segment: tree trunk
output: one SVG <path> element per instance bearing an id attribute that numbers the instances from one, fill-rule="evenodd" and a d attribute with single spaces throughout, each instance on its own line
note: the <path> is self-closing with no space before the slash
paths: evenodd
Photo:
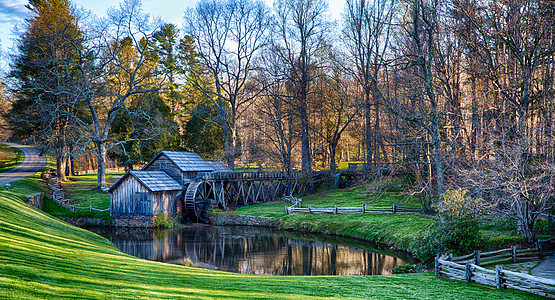
<path id="1" fill-rule="evenodd" d="M 95 142 L 97 149 L 98 172 L 97 177 L 97 189 L 104 189 L 107 187 L 106 178 L 106 154 L 107 156 L 106 146 L 104 142 L 102 141 L 99 141 Z"/>
<path id="2" fill-rule="evenodd" d="M 434 110 L 434 116 L 432 121 L 433 131 L 434 153 L 435 167 L 436 171 L 437 185 L 438 201 L 438 205 L 441 206 L 442 204 L 442 194 L 444 190 L 444 179 L 442 159 L 441 151 L 440 149 L 441 145 L 439 133 L 439 122 L 438 118 L 439 118 L 437 110 Z"/>
<path id="3" fill-rule="evenodd" d="M 379 96 L 377 89 L 377 83 L 374 83 L 372 89 L 372 96 L 374 103 L 375 114 L 374 135 L 374 161 L 378 168 L 381 163 L 380 153 L 381 143 L 380 123 L 379 104 L 380 101 Z M 377 79 L 377 73 L 375 77 Z"/>
<path id="4" fill-rule="evenodd" d="M 70 176 L 75 176 L 75 159 L 73 155 L 70 155 Z"/>
<path id="5" fill-rule="evenodd" d="M 370 95 L 370 91 L 368 87 L 366 87 L 365 90 L 365 129 L 366 151 L 366 162 L 369 167 L 372 162 L 372 140 L 371 117 L 371 108 Z M 369 168 L 366 169 L 369 170 Z"/>
<path id="6" fill-rule="evenodd" d="M 302 171 L 306 173 L 310 173 L 312 171 L 311 166 L 311 154 L 309 134 L 310 134 L 309 129 L 307 110 L 306 106 L 306 102 L 301 105 L 300 113 L 301 117 L 301 139 L 302 145 L 301 143 L 302 153 Z"/>
<path id="7" fill-rule="evenodd" d="M 66 166 L 65 155 L 61 154 L 56 157 L 56 167 L 57 177 L 59 181 L 63 182 L 67 181 L 66 175 L 65 170 L 66 172 Z"/>
<path id="8" fill-rule="evenodd" d="M 336 157 L 335 159 L 336 153 L 337 143 L 332 143 L 329 145 L 330 149 L 330 170 L 333 172 L 335 172 L 337 168 L 336 163 Z"/>

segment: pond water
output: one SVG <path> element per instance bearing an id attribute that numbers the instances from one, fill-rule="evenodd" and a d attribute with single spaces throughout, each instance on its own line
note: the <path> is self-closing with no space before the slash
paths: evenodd
<path id="1" fill-rule="evenodd" d="M 368 275 L 391 274 L 394 266 L 414 262 L 403 253 L 396 253 L 370 243 L 318 235 L 281 231 L 269 228 L 233 226 L 224 227 L 205 225 L 191 225 L 186 227 L 170 230 L 124 230 L 120 229 L 114 232 L 98 232 L 110 239 L 122 252 L 144 259 L 177 264 L 192 265 L 205 268 L 247 274 L 282 275 Z"/>

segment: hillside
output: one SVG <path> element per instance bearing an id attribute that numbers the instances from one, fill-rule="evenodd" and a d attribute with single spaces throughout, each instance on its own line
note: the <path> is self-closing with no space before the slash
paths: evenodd
<path id="1" fill-rule="evenodd" d="M 528 294 L 496 289 L 444 279 L 437 279 L 430 273 L 385 276 L 305 277 L 280 277 L 241 275 L 146 261 L 123 254 L 104 238 L 82 229 L 74 227 L 33 208 L 23 202 L 20 193 L 1 191 L 0 199 L 0 298 L 49 298 L 143 298 L 173 299 L 182 298 L 207 299 L 221 298 L 234 299 L 308 299 L 405 298 L 452 299 L 464 297 L 470 299 L 514 299 L 531 298 Z"/>

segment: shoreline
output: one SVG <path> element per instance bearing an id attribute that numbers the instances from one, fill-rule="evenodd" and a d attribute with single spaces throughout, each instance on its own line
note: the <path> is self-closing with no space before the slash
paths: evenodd
<path id="1" fill-rule="evenodd" d="M 224 214 L 217 214 L 210 217 L 210 222 L 209 224 L 217 226 L 247 226 L 270 227 L 285 231 L 311 233 L 338 237 L 373 243 L 388 248 L 393 251 L 403 252 L 412 257 L 412 250 L 400 248 L 394 245 L 382 241 L 360 238 L 355 236 L 345 235 L 327 231 L 314 230 L 304 225 L 301 231 L 292 227 L 283 227 L 280 219 L 271 217 L 264 217 L 243 215 L 229 214 L 222 213 Z"/>

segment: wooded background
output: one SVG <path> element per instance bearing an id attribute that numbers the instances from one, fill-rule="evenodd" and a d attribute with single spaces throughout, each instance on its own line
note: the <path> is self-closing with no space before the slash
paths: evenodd
<path id="1" fill-rule="evenodd" d="M 158 23 L 141 10 L 140 0 L 125 0 L 102 20 L 75 9 L 69 0 L 29 1 L 30 15 L 12 58 L 10 73 L 3 80 L 9 88 L 3 90 L 3 102 L 11 105 L 2 117 L 17 136 L 32 136 L 44 150 L 57 158 L 60 179 L 64 179 L 66 164 L 90 152 L 97 157 L 99 187 L 106 186 L 105 171 L 108 156 L 128 166 L 147 161 L 160 149 L 194 151 L 208 159 L 223 159 L 228 166 L 289 171 L 297 168 L 308 173 L 315 169 L 336 169 L 339 161 L 363 161 L 367 172 L 376 177 L 393 173 L 405 173 L 413 179 L 415 192 L 422 193 L 425 205 L 442 200 L 443 191 L 464 187 L 474 197 L 487 199 L 493 208 L 509 210 L 518 215 L 522 224 L 528 224 L 553 206 L 553 167 L 555 151 L 553 132 L 555 9 L 554 1 L 478 0 L 347 0 L 340 21 L 330 21 L 325 0 L 276 0 L 271 8 L 255 0 L 202 0 L 186 12 L 182 24 Z"/>

